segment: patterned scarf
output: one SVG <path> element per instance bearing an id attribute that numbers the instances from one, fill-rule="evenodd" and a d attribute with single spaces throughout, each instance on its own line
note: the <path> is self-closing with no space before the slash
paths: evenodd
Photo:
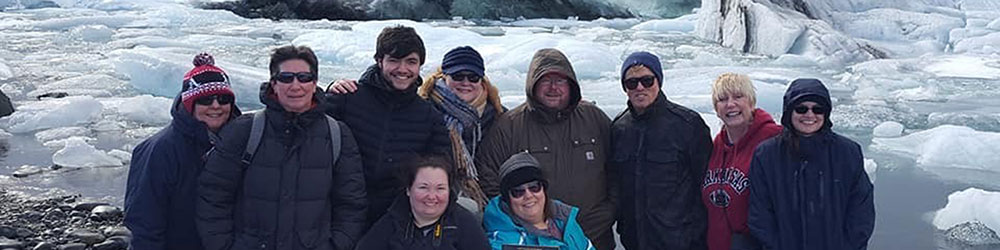
<path id="1" fill-rule="evenodd" d="M 432 97 L 436 100 L 440 109 L 444 114 L 444 121 L 449 130 L 452 144 L 453 154 L 455 157 L 456 164 L 460 172 L 464 172 L 466 179 L 465 183 L 463 183 L 465 194 L 477 202 L 480 208 L 484 207 L 487 200 L 478 185 L 478 174 L 474 162 L 474 156 L 477 148 L 477 142 L 482 138 L 482 132 L 481 123 L 479 117 L 479 112 L 461 99 L 448 88 L 443 78 L 436 80 Z M 472 136 L 471 141 L 466 142 L 462 136 L 466 130 L 472 131 Z"/>

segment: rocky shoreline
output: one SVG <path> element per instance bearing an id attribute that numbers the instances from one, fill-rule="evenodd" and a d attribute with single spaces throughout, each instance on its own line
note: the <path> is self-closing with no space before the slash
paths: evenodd
<path id="1" fill-rule="evenodd" d="M 25 198 L 0 189 L 0 205 L 3 209 L 0 213 L 0 249 L 20 249 L 43 250 L 51 249 L 70 250 L 98 249 L 103 250 L 126 249 L 131 238 L 131 233 L 123 225 L 123 213 L 121 208 L 105 203 L 81 202 L 79 195 L 41 199 Z"/>

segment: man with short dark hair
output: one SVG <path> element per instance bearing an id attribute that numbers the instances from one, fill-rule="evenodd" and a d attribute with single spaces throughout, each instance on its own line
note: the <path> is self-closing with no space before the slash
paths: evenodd
<path id="1" fill-rule="evenodd" d="M 370 205 L 367 221 L 370 226 L 384 214 L 396 196 L 402 193 L 403 187 L 395 177 L 400 161 L 417 155 L 438 154 L 448 154 L 450 147 L 450 140 L 441 114 L 431 103 L 417 96 L 417 88 L 422 81 L 419 75 L 421 66 L 424 62 L 425 52 L 422 40 L 413 28 L 401 26 L 385 27 L 378 37 L 374 59 L 376 63 L 369 67 L 358 80 L 358 88 L 356 92 L 344 94 L 327 93 L 328 105 L 326 113 L 342 121 L 355 130 L 365 170 L 365 178 Z"/>
<path id="2" fill-rule="evenodd" d="M 661 90 L 663 75 L 658 57 L 648 52 L 637 52 L 630 55 L 621 67 L 621 85 L 628 98 L 628 108 L 614 120 L 612 128 L 612 163 L 620 174 L 621 191 L 618 206 L 617 230 L 620 234 L 622 243 L 627 250 L 689 249 L 706 249 L 707 214 L 701 199 L 701 186 L 712 149 L 709 129 L 698 113 L 668 100 Z"/>
<path id="3" fill-rule="evenodd" d="M 365 223 L 366 205 L 363 172 L 358 148 L 350 129 L 344 124 L 326 116 L 321 108 L 325 99 L 317 90 L 316 83 L 318 68 L 316 56 L 308 47 L 285 46 L 276 49 L 271 56 L 270 68 L 271 80 L 263 84 L 260 99 L 267 107 L 258 113 L 240 116 L 219 133 L 224 142 L 209 154 L 205 170 L 198 179 L 199 197 L 197 205 L 198 229 L 206 249 L 302 249 L 351 250 L 366 229 Z"/>
<path id="4" fill-rule="evenodd" d="M 531 60 L 525 85 L 526 102 L 500 116 L 484 141 L 476 157 L 476 164 L 479 169 L 481 188 L 487 196 L 492 197 L 500 194 L 499 166 L 513 154 L 527 151 L 541 163 L 541 168 L 550 183 L 547 194 L 566 203 L 580 208 L 578 222 L 589 239 L 601 250 L 612 250 L 615 244 L 611 227 L 614 222 L 615 188 L 614 170 L 606 164 L 610 150 L 610 118 L 591 102 L 583 101 L 575 72 L 568 58 L 558 50 L 549 48 L 537 51 Z"/>
<path id="5" fill-rule="evenodd" d="M 181 93 L 177 95 L 171 109 L 172 120 L 167 126 L 134 148 L 127 182 L 124 205 L 125 209 L 124 223 L 132 233 L 131 248 L 156 250 L 173 249 L 202 249 L 202 242 L 195 229 L 196 180 L 206 164 L 203 157 L 218 141 L 217 133 L 223 125 L 241 114 L 235 104 L 235 97 L 230 87 L 229 76 L 220 68 L 215 66 L 213 57 L 205 52 L 196 56 L 193 61 L 195 67 L 183 76 Z"/>

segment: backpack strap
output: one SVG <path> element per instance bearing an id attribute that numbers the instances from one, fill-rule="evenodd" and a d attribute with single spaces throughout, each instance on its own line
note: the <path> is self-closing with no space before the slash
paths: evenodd
<path id="1" fill-rule="evenodd" d="M 340 129 L 339 122 L 333 118 L 327 115 L 324 115 L 327 119 L 330 135 L 332 155 L 332 163 L 335 164 L 339 158 L 341 149 L 341 134 Z"/>
<path id="2" fill-rule="evenodd" d="M 255 113 L 253 118 L 250 135 L 248 139 L 244 154 L 243 155 L 241 161 L 245 167 L 249 166 L 252 159 L 260 143 L 265 125 L 266 119 L 264 109 Z"/>

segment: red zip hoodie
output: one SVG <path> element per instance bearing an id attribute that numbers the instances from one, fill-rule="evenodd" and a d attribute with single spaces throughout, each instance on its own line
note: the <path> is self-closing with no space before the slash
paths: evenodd
<path id="1" fill-rule="evenodd" d="M 763 141 L 780 133 L 782 129 L 765 110 L 755 109 L 752 123 L 746 134 L 734 145 L 727 143 L 727 132 L 724 127 L 713 141 L 713 149 L 702 187 L 702 200 L 707 209 L 708 217 L 708 230 L 707 237 L 709 250 L 726 250 L 730 248 L 732 233 L 750 234 L 747 225 L 749 186 L 749 169 L 755 148 Z"/>

